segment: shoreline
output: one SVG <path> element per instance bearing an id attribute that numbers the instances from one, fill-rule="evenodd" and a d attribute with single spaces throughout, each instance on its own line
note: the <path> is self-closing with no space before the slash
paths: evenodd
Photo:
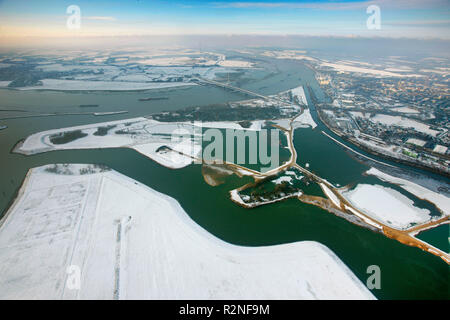
<path id="1" fill-rule="evenodd" d="M 359 148 L 368 153 L 390 161 L 401 164 L 429 171 L 443 176 L 450 179 L 450 172 L 446 172 L 441 170 L 418 163 L 401 159 L 373 150 L 366 146 L 361 144 L 354 139 L 348 138 L 344 135 L 338 131 L 331 127 L 321 118 L 320 113 L 320 108 L 317 112 L 318 117 L 323 124 L 327 128 L 346 142 L 354 145 Z M 347 146 L 347 148 L 357 154 L 357 153 Z M 386 164 L 385 165 L 391 166 L 393 165 Z"/>
<path id="2" fill-rule="evenodd" d="M 31 177 L 32 169 L 29 169 L 26 174 L 21 184 L 17 189 L 14 194 L 14 195 L 10 200 L 7 206 L 8 209 L 6 211 L 0 218 L 0 228 L 2 228 L 8 217 L 15 208 L 19 202 L 19 198 L 23 196 L 28 185 L 29 181 Z"/>
<path id="3" fill-rule="evenodd" d="M 13 223 L 0 224 L 0 244 L 8 244 L 4 262 L 6 267 L 15 264 L 15 268 L 6 268 L 2 283 L 15 279 L 2 293 L 4 299 L 18 297 L 57 299 L 88 299 L 101 297 L 105 299 L 203 299 L 207 298 L 266 299 L 278 292 L 279 298 L 292 299 L 302 298 L 333 299 L 344 296 L 350 299 L 375 299 L 373 295 L 339 257 L 327 247 L 315 241 L 298 241 L 291 243 L 253 247 L 231 244 L 213 235 L 192 220 L 177 200 L 113 170 L 83 174 L 79 171 L 84 165 L 71 164 L 67 167 L 73 173 L 65 174 L 49 172 L 46 165 L 29 169 L 14 204 L 10 207 L 8 216 Z M 80 210 L 69 229 L 56 223 L 61 216 L 73 215 L 62 203 L 48 212 L 45 204 L 25 202 L 27 198 L 44 199 L 47 192 L 42 193 L 44 183 L 49 191 L 76 184 L 86 186 L 78 191 L 75 200 Z M 65 268 L 70 265 L 81 266 L 84 285 L 76 291 L 64 290 L 64 286 L 53 286 L 66 280 Z M 33 211 L 29 232 L 17 233 L 22 221 L 30 216 L 30 207 Z M 50 225 L 51 229 L 36 238 L 35 234 L 42 225 Z M 150 265 L 152 272 L 139 273 L 143 265 Z M 68 195 L 58 192 L 53 195 L 61 201 Z M 25 258 L 43 256 L 50 257 L 44 261 Z M 67 231 L 78 236 L 60 239 Z M 201 267 L 205 270 L 193 276 L 187 276 Z M 134 210 L 124 213 L 131 203 L 135 204 Z M 42 241 L 56 243 L 51 246 L 41 246 Z M 122 259 L 121 254 L 130 255 L 136 259 Z M 224 287 L 211 294 L 210 288 Z M 151 240 L 149 245 L 145 239 L 160 239 L 161 243 Z M 16 254 L 10 255 L 17 247 L 21 249 Z M 28 244 L 24 247 L 19 247 L 24 240 Z M 68 250 L 74 253 L 69 256 L 64 254 Z M 123 199 L 118 198 L 117 194 L 124 195 Z"/>

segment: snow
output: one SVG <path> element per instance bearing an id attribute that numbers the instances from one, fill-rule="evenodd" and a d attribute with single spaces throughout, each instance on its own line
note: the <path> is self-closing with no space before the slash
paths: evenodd
<path id="1" fill-rule="evenodd" d="M 370 74 L 375 76 L 388 77 L 422 77 L 422 75 L 412 74 L 402 74 L 386 71 L 374 69 L 352 66 L 346 64 L 332 63 L 324 62 L 320 64 L 323 67 L 329 67 L 334 69 L 338 71 L 345 72 L 355 73 Z"/>
<path id="2" fill-rule="evenodd" d="M 298 175 L 296 172 L 288 170 L 287 170 L 283 173 L 286 175 L 293 176 L 296 178 L 294 179 L 300 180 L 304 177 L 302 175 Z"/>
<path id="3" fill-rule="evenodd" d="M 265 56 L 274 57 L 278 59 L 286 59 L 301 60 L 305 60 L 312 61 L 314 62 L 318 60 L 314 58 L 306 55 L 303 55 L 307 52 L 303 50 L 284 50 L 280 51 L 266 51 L 261 55 Z"/>
<path id="4" fill-rule="evenodd" d="M 229 244 L 215 237 L 193 222 L 176 200 L 114 171 L 95 171 L 90 174 L 78 174 L 83 165 L 57 165 L 66 171 L 66 175 L 45 171 L 53 165 L 31 169 L 17 198 L 0 224 L 0 299 L 373 299 L 374 297 L 330 249 L 316 242 L 307 241 L 263 247 L 246 247 Z M 76 275 L 80 275 L 80 287 L 73 286 Z"/>
<path id="5" fill-rule="evenodd" d="M 250 127 L 245 130 L 251 130 L 260 131 L 262 127 L 263 127 L 266 121 L 264 120 L 254 120 L 256 121 L 252 121 Z"/>
<path id="6" fill-rule="evenodd" d="M 369 118 L 369 115 L 371 114 L 367 113 L 363 114 L 362 112 L 356 111 L 350 111 L 350 114 L 355 117 L 358 118 L 358 117 L 361 118 Z M 326 111 L 328 110 L 323 110 Z M 333 114 L 335 113 L 330 113 Z"/>
<path id="7" fill-rule="evenodd" d="M 317 125 L 313 119 L 312 117 L 309 109 L 304 109 L 302 114 L 298 116 L 293 120 L 292 125 L 294 129 L 297 128 L 306 126 L 310 126 L 313 130 L 316 126 L 317 128 Z"/>
<path id="8" fill-rule="evenodd" d="M 419 111 L 418 110 L 407 107 L 400 107 L 396 108 L 393 108 L 392 111 L 403 113 L 419 113 Z"/>
<path id="9" fill-rule="evenodd" d="M 383 114 L 378 114 L 373 117 L 369 120 L 373 122 L 378 122 L 388 126 L 396 125 L 405 128 L 411 128 L 417 131 L 425 133 L 430 135 L 434 137 L 440 133 L 439 131 L 433 130 L 427 125 L 423 123 L 410 119 L 399 116 L 394 116 Z"/>
<path id="10" fill-rule="evenodd" d="M 414 206 L 414 202 L 396 190 L 378 185 L 358 184 L 354 190 L 343 192 L 342 195 L 348 199 L 351 204 L 376 220 L 392 227 L 399 229 L 404 229 L 408 227 L 413 223 L 422 223 L 430 220 L 429 210 L 419 208 Z"/>
<path id="11" fill-rule="evenodd" d="M 142 82 L 130 82 L 108 81 L 71 80 L 51 79 L 40 80 L 44 85 L 40 86 L 21 87 L 20 90 L 58 90 L 65 91 L 63 90 L 74 91 L 99 90 L 124 91 L 143 90 L 167 88 L 181 86 L 186 86 L 197 85 L 193 83 L 181 82 L 168 82 L 164 83 L 156 82 L 150 82 L 146 83 Z"/>
<path id="12" fill-rule="evenodd" d="M 442 154 L 446 154 L 446 153 L 448 149 L 446 146 L 438 145 L 436 145 L 433 150 L 433 152 L 439 153 Z"/>
<path id="13" fill-rule="evenodd" d="M 414 138 L 410 138 L 406 141 L 406 143 L 412 144 L 423 147 L 426 143 L 426 141 Z"/>
<path id="14" fill-rule="evenodd" d="M 41 65 L 35 68 L 46 72 L 72 72 L 76 71 L 89 72 L 93 72 L 108 71 L 110 72 L 114 70 L 117 73 L 121 72 L 118 68 L 113 66 L 99 65 L 91 66 L 93 65 L 64 65 L 56 63 L 55 64 L 51 64 Z"/>
<path id="15" fill-rule="evenodd" d="M 165 123 L 147 119 L 142 117 L 136 118 L 57 129 L 40 132 L 27 137 L 21 146 L 14 151 L 26 154 L 32 154 L 56 150 L 102 148 L 125 147 L 132 148 L 160 164 L 173 169 L 178 169 L 189 165 L 193 160 L 201 151 L 201 143 L 198 138 L 198 134 L 191 123 Z M 50 139 L 52 135 L 78 130 L 89 135 L 64 144 L 53 144 Z M 113 126 L 105 136 L 98 136 L 94 135 L 98 128 Z M 164 145 L 172 150 L 164 150 L 157 152 L 158 148 L 163 147 Z M 128 132 L 128 134 L 118 134 L 117 131 Z M 190 135 L 188 140 L 183 134 Z M 184 155 L 177 153 L 181 151 Z"/>
<path id="16" fill-rule="evenodd" d="M 217 67 L 219 66 L 201 67 L 196 66 L 188 67 L 171 66 L 157 67 L 153 66 L 151 67 L 146 67 L 145 74 L 149 77 L 154 81 L 167 81 L 171 78 L 178 77 L 186 77 L 199 76 L 203 78 L 210 79 L 215 79 L 217 73 L 225 73 L 223 72 L 233 73 L 237 71 L 230 68 Z"/>
<path id="17" fill-rule="evenodd" d="M 442 75 L 446 77 L 449 75 L 450 75 L 450 72 L 444 70 L 434 69 L 420 69 L 420 72 L 425 73 L 434 73 Z"/>
<path id="18" fill-rule="evenodd" d="M 391 175 L 385 173 L 375 168 L 372 168 L 365 173 L 367 174 L 375 176 L 383 181 L 389 182 L 398 185 L 404 189 L 417 197 L 428 201 L 434 204 L 438 208 L 446 215 L 450 215 L 450 198 L 444 195 L 424 187 L 408 180 L 400 178 L 395 177 Z"/>
<path id="19" fill-rule="evenodd" d="M 230 191 L 230 196 L 232 200 L 238 203 L 246 205 L 245 204 L 245 203 L 239 194 L 237 189 L 234 189 Z"/>
<path id="20" fill-rule="evenodd" d="M 158 56 L 147 59 L 135 61 L 141 64 L 155 66 L 200 66 L 198 65 L 207 66 L 212 66 L 217 64 L 219 60 L 209 59 L 206 57 L 197 57 L 183 56 L 179 56 L 165 57 Z M 219 57 L 216 58 L 219 59 Z"/>
<path id="21" fill-rule="evenodd" d="M 233 60 L 226 60 L 218 62 L 218 65 L 224 67 L 230 67 L 247 68 L 251 68 L 253 65 L 253 63 L 247 61 Z"/>
<path id="22" fill-rule="evenodd" d="M 338 197 L 329 189 L 325 183 L 320 183 L 320 187 L 321 187 L 325 194 L 332 202 L 336 207 L 340 208 L 340 201 Z"/>
<path id="23" fill-rule="evenodd" d="M 126 74 L 128 75 L 123 75 L 119 76 L 114 79 L 116 81 L 122 81 L 141 82 L 145 82 L 150 81 L 153 79 L 144 74 Z"/>
<path id="24" fill-rule="evenodd" d="M 281 127 L 287 130 L 291 129 L 290 128 L 291 121 L 290 120 L 290 119 L 280 119 L 276 120 L 272 120 L 272 122 Z"/>
<path id="25" fill-rule="evenodd" d="M 396 68 L 391 67 L 389 68 L 385 68 L 385 71 L 400 72 L 408 72 L 412 71 L 412 68 L 411 68 L 407 66 L 401 66 L 399 67 L 394 67 Z"/>
<path id="26" fill-rule="evenodd" d="M 156 152 L 157 149 L 162 146 L 161 143 L 146 143 L 148 144 L 137 145 L 132 148 L 145 156 L 150 158 L 156 162 L 166 167 L 173 169 L 179 169 L 191 164 L 192 162 L 192 158 L 183 154 L 179 154 L 177 151 L 185 153 L 189 155 L 190 153 L 197 155 L 201 150 L 201 146 L 195 146 L 194 152 L 186 147 L 191 146 L 184 142 L 184 148 L 172 148 L 176 151 Z M 180 149 L 182 150 L 175 150 Z"/>
<path id="27" fill-rule="evenodd" d="M 282 176 L 278 178 L 271 181 L 272 182 L 276 184 L 280 184 L 284 182 L 286 182 L 291 183 L 292 179 L 292 177 L 286 176 Z"/>
<path id="28" fill-rule="evenodd" d="M 242 130 L 260 131 L 264 120 L 252 122 L 250 128 L 245 129 L 237 122 L 161 122 L 143 117 L 85 125 L 44 131 L 30 135 L 15 151 L 24 154 L 33 154 L 56 150 L 124 147 L 133 149 L 162 165 L 174 169 L 182 168 L 192 163 L 194 159 L 199 158 L 202 150 L 201 141 L 201 128 L 218 128 Z M 79 130 L 88 135 L 63 144 L 53 144 L 50 137 L 67 132 L 75 131 Z M 105 136 L 99 136 L 94 134 L 100 127 L 112 127 Z M 164 146 L 171 148 L 165 150 L 155 151 Z M 121 134 L 116 132 L 126 132 Z"/>
<path id="29" fill-rule="evenodd" d="M 293 97 L 297 98 L 299 103 L 303 105 L 308 105 L 308 104 L 304 90 L 302 86 L 300 86 L 290 90 Z"/>
<path id="30" fill-rule="evenodd" d="M 349 211 L 351 212 L 362 220 L 369 225 L 370 225 L 378 229 L 382 230 L 382 226 L 381 225 L 374 222 L 358 212 L 359 211 L 355 210 L 351 207 L 344 204 L 344 208 Z"/>

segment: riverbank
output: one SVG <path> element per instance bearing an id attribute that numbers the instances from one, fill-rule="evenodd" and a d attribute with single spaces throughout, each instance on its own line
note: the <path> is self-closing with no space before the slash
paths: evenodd
<path id="1" fill-rule="evenodd" d="M 415 161 L 409 161 L 392 156 L 386 153 L 377 151 L 361 143 L 357 140 L 353 138 L 347 136 L 343 134 L 337 130 L 333 128 L 325 121 L 322 118 L 319 111 L 317 113 L 318 117 L 323 124 L 331 131 L 345 141 L 354 145 L 364 151 L 368 153 L 379 157 L 396 163 L 403 164 L 417 168 L 431 172 L 450 178 L 450 171 L 445 171 L 437 169 L 438 168 L 428 166 L 422 163 L 419 163 Z M 360 154 L 349 147 L 346 147 L 350 150 L 360 155 Z"/>
<path id="2" fill-rule="evenodd" d="M 270 299 L 374 299 L 373 295 L 331 251 L 319 243 L 309 241 L 254 248 L 232 245 L 216 238 L 192 221 L 177 201 L 117 172 L 98 166 L 69 164 L 65 165 L 49 165 L 29 170 L 29 178 L 23 185 L 15 202 L 3 219 L 0 229 L 0 245 L 3 257 L 0 270 L 1 298 L 6 299 Z M 79 271 L 80 287 L 72 286 L 73 273 L 65 273 L 68 268 Z M 23 229 L 24 222 L 28 226 L 25 232 L 16 232 Z M 52 211 L 47 210 L 51 202 Z"/>

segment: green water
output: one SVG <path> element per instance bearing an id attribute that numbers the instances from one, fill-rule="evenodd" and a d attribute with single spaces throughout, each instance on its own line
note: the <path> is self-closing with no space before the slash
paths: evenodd
<path id="1" fill-rule="evenodd" d="M 420 233 L 415 237 L 425 241 L 438 248 L 445 252 L 450 253 L 450 224 L 444 224 L 431 230 L 427 230 Z"/>
<path id="2" fill-rule="evenodd" d="M 249 131 L 245 132 L 248 136 L 244 135 L 244 131 L 235 131 L 243 133 L 240 139 L 232 135 L 227 135 L 227 129 L 213 129 L 220 131 L 221 137 L 219 141 L 223 148 L 217 148 L 218 150 L 211 151 L 211 146 L 217 146 L 216 137 L 209 140 L 206 139 L 202 141 L 203 152 L 202 157 L 204 161 L 211 162 L 218 159 L 244 166 L 247 168 L 261 172 L 264 172 L 277 167 L 289 161 L 291 154 L 288 145 L 286 134 L 279 129 L 271 127 L 262 127 L 267 130 L 266 143 L 265 145 L 267 148 L 262 156 L 268 158 L 267 163 L 263 163 L 259 155 L 264 151 L 260 151 L 260 142 L 264 141 L 260 136 L 260 132 L 256 131 Z M 271 134 L 272 129 L 277 133 L 274 143 L 278 142 L 278 154 L 272 151 Z M 233 150 L 233 154 L 227 154 L 227 149 Z M 241 149 L 241 141 L 246 141 L 242 144 L 247 148 Z M 254 149 L 247 147 L 251 144 L 254 145 Z M 204 133 L 211 128 L 203 128 Z M 250 155 L 251 151 L 255 151 L 255 153 L 252 152 L 253 158 Z"/>
<path id="3" fill-rule="evenodd" d="M 205 183 L 201 174 L 201 166 L 194 165 L 178 170 L 172 170 L 161 166 L 132 150 L 118 149 L 58 151 L 30 156 L 8 153 L 16 142 L 34 132 L 55 128 L 133 117 L 164 110 L 174 110 L 189 105 L 214 103 L 243 99 L 239 95 L 208 87 L 170 90 L 170 100 L 138 103 L 137 97 L 148 97 L 150 93 L 96 93 L 74 94 L 47 92 L 19 93 L 8 90 L 0 90 L 0 108 L 11 106 L 18 108 L 42 108 L 47 111 L 46 107 L 73 111 L 80 104 L 101 104 L 95 111 L 113 111 L 127 107 L 129 114 L 103 117 L 85 116 L 60 116 L 48 118 L 21 119 L 2 121 L 9 128 L 0 132 L 0 147 L 2 154 L 0 162 L 0 210 L 4 212 L 21 183 L 29 168 L 51 163 L 101 163 L 178 200 L 186 212 L 201 226 L 216 236 L 230 243 L 251 246 L 267 245 L 309 240 L 318 241 L 333 250 L 364 284 L 368 276 L 366 272 L 367 267 L 374 264 L 381 267 L 381 289 L 371 291 L 379 298 L 419 299 L 448 298 L 449 268 L 441 259 L 417 249 L 403 245 L 380 234 L 354 225 L 319 208 L 293 199 L 249 210 L 242 208 L 229 200 L 228 191 L 245 183 L 235 176 L 229 177 L 223 185 L 212 187 Z M 321 125 L 314 130 L 304 129 L 296 130 L 294 141 L 299 157 L 298 162 L 303 165 L 306 161 L 310 163 L 310 169 L 332 182 L 342 184 L 364 181 L 369 178 L 360 175 L 368 168 L 351 157 L 341 148 L 320 133 Z M 276 66 L 283 72 L 289 72 L 288 80 L 274 84 L 279 91 L 298 86 L 298 75 L 301 75 L 302 81 L 315 84 L 310 71 L 299 63 L 285 61 Z M 259 88 L 270 85 L 270 78 L 261 77 L 260 82 L 256 81 L 251 85 Z M 274 93 L 261 89 L 261 93 Z M 436 232 L 430 229 L 427 233 Z"/>

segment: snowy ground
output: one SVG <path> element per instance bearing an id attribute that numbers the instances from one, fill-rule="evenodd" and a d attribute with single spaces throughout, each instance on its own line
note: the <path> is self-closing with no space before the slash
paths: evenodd
<path id="1" fill-rule="evenodd" d="M 309 109 L 304 109 L 303 113 L 295 118 L 292 123 L 293 129 L 306 127 L 310 126 L 313 130 L 316 126 L 317 128 L 317 125 L 313 119 L 312 117 Z"/>
<path id="2" fill-rule="evenodd" d="M 50 130 L 33 134 L 26 138 L 24 142 L 16 148 L 15 152 L 26 154 L 33 154 L 56 150 L 124 147 L 133 149 L 164 166 L 174 169 L 182 168 L 192 163 L 194 159 L 200 158 L 202 154 L 202 128 L 211 128 L 260 131 L 265 122 L 264 120 L 254 120 L 249 128 L 244 128 L 237 122 L 228 121 L 220 122 L 161 122 L 141 117 L 135 118 Z M 85 136 L 61 144 L 53 143 L 56 136 L 80 130 Z M 109 128 L 104 135 L 98 135 L 99 130 Z"/>
<path id="3" fill-rule="evenodd" d="M 352 65 L 345 63 L 337 63 L 323 62 L 319 64 L 322 67 L 329 67 L 341 72 L 368 74 L 375 76 L 382 77 L 422 77 L 422 75 L 408 73 L 404 74 L 397 73 L 381 70 L 374 69 L 372 68 L 368 68 Z"/>
<path id="4" fill-rule="evenodd" d="M 245 68 L 249 68 L 253 67 L 254 64 L 250 62 L 246 61 L 238 60 L 223 60 L 225 61 L 221 61 L 217 64 L 223 67 L 228 67 Z"/>
<path id="5" fill-rule="evenodd" d="M 308 105 L 308 104 L 304 90 L 303 86 L 300 86 L 290 90 L 293 97 L 296 99 L 299 104 L 304 105 Z"/>
<path id="6" fill-rule="evenodd" d="M 373 175 L 384 181 L 399 185 L 400 186 L 407 191 L 413 194 L 417 197 L 428 201 L 434 204 L 438 208 L 446 215 L 450 215 L 450 198 L 445 195 L 439 193 L 431 190 L 420 185 L 405 179 L 399 178 L 385 173 L 375 168 L 372 168 L 366 172 L 366 174 Z"/>
<path id="7" fill-rule="evenodd" d="M 318 243 L 309 241 L 265 247 L 245 247 L 228 244 L 210 234 L 192 221 L 175 199 L 171 198 L 116 172 L 87 165 L 48 165 L 31 170 L 15 201 L 0 225 L 0 299 L 292 299 L 373 299 L 373 295 L 329 249 Z"/>
<path id="8" fill-rule="evenodd" d="M 320 187 L 321 187 L 325 194 L 332 202 L 336 207 L 340 208 L 341 204 L 339 198 L 329 189 L 325 183 L 320 183 Z"/>
<path id="9" fill-rule="evenodd" d="M 125 147 L 132 148 L 162 165 L 175 169 L 184 167 L 192 163 L 192 157 L 197 157 L 201 151 L 201 129 L 195 129 L 193 125 L 189 123 L 166 123 L 150 120 L 143 117 L 107 122 L 50 130 L 37 133 L 27 137 L 21 146 L 14 151 L 26 154 L 32 154 L 56 150 Z M 51 139 L 59 134 L 76 131 L 78 130 L 87 135 L 70 142 L 62 144 L 54 144 Z M 102 136 L 94 134 L 101 128 L 109 128 L 108 133 Z M 171 149 L 159 149 L 165 146 Z"/>
<path id="10" fill-rule="evenodd" d="M 10 61 L 25 64 L 30 64 L 40 75 L 39 79 L 44 85 L 34 85 L 20 88 L 24 90 L 66 90 L 70 91 L 77 90 L 144 90 L 162 87 L 176 86 L 189 84 L 191 79 L 198 76 L 208 79 L 216 79 L 218 74 L 233 73 L 239 72 L 244 68 L 253 68 L 253 63 L 242 60 L 227 60 L 224 54 L 209 52 L 197 52 L 190 50 L 177 49 L 163 50 L 144 50 L 137 52 L 129 47 L 130 51 L 110 52 L 96 52 L 85 54 L 78 52 L 62 52 L 58 54 L 48 52 L 38 56 L 39 60 L 46 56 L 45 62 L 37 62 L 30 60 L 30 54 L 23 59 L 14 59 Z M 14 65 L 1 63 L 0 68 Z"/>
<path id="11" fill-rule="evenodd" d="M 358 184 L 355 189 L 341 193 L 348 199 L 351 204 L 373 218 L 385 224 L 398 229 L 404 229 L 411 226 L 414 223 L 419 224 L 430 220 L 429 210 L 416 207 L 411 199 L 408 198 L 396 190 L 378 185 Z"/>
<path id="12" fill-rule="evenodd" d="M 0 81 L 0 87 L 8 87 L 8 85 L 12 82 L 10 81 Z"/>
<path id="13" fill-rule="evenodd" d="M 432 130 L 429 126 L 425 124 L 411 119 L 398 116 L 394 116 L 383 114 L 376 114 L 374 118 L 370 118 L 370 121 L 380 123 L 389 126 L 393 125 L 405 128 L 413 128 L 414 130 L 428 134 L 434 137 L 441 132 L 440 131 Z"/>
<path id="14" fill-rule="evenodd" d="M 278 59 L 290 59 L 299 60 L 318 61 L 315 58 L 305 55 L 306 51 L 302 50 L 284 50 L 280 51 L 276 50 L 278 51 L 266 51 L 262 54 L 263 56 L 274 57 Z"/>
<path id="15" fill-rule="evenodd" d="M 407 114 L 412 113 L 414 114 L 421 113 L 417 110 L 412 108 L 406 107 L 396 107 L 398 108 L 393 108 L 392 111 L 403 113 L 409 113 Z"/>
<path id="16" fill-rule="evenodd" d="M 156 82 L 138 82 L 116 81 L 100 81 L 78 80 L 47 79 L 44 79 L 41 86 L 33 86 L 20 88 L 20 90 L 50 90 L 73 91 L 92 91 L 96 90 L 99 91 L 103 90 L 120 91 L 126 91 L 143 90 L 167 88 L 182 86 L 190 86 L 195 85 L 194 83 L 180 82 L 168 82 L 164 83 Z"/>

